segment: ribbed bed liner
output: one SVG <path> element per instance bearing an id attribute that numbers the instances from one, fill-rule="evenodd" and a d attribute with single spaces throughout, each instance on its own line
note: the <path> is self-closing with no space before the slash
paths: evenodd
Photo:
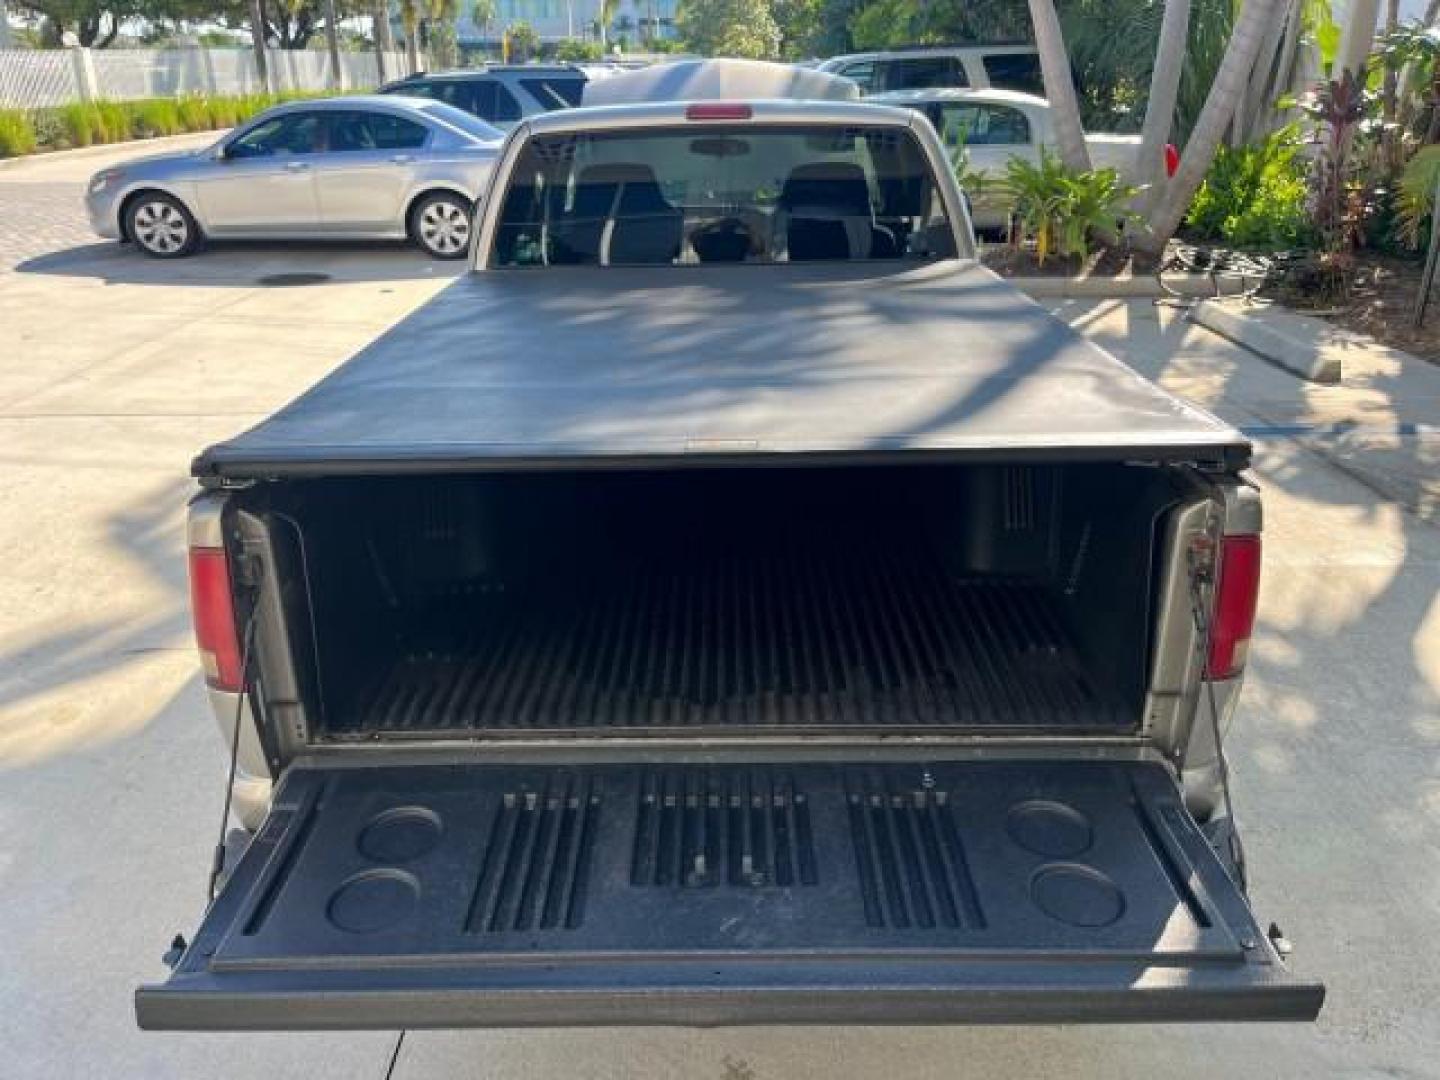
<path id="1" fill-rule="evenodd" d="M 1029 580 L 951 576 L 924 544 L 896 544 L 893 536 L 881 542 L 784 545 L 736 553 L 689 550 L 597 565 L 528 587 L 487 589 L 438 598 L 413 620 L 418 632 L 398 631 L 400 660 L 376 676 L 353 709 L 328 724 L 332 736 L 547 730 L 584 731 L 616 727 L 654 732 L 710 726 L 729 730 L 912 727 L 1112 729 L 1130 722 L 1118 694 L 1093 683 L 1064 627 L 1053 587 Z"/>

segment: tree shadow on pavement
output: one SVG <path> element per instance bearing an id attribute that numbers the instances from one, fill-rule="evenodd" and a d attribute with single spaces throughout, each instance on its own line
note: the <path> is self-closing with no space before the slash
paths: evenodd
<path id="1" fill-rule="evenodd" d="M 337 281 L 364 282 L 390 280 L 444 279 L 458 276 L 468 265 L 465 260 L 438 261 L 402 242 L 284 242 L 228 241 L 208 243 L 198 254 L 187 258 L 168 260 L 147 257 L 133 247 L 112 242 L 86 244 L 29 258 L 14 266 L 17 273 L 97 280 L 113 285 L 227 287 L 252 288 L 277 275 L 320 274 Z"/>

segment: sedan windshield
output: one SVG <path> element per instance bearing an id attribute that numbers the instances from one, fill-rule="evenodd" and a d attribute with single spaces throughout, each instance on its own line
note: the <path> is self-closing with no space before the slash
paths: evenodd
<path id="1" fill-rule="evenodd" d="M 929 163 L 912 131 L 900 126 L 707 125 L 655 131 L 622 131 L 539 136 L 525 145 L 514 167 L 495 239 L 493 265 L 616 265 L 823 261 L 928 260 L 955 255 L 954 235 Z"/>

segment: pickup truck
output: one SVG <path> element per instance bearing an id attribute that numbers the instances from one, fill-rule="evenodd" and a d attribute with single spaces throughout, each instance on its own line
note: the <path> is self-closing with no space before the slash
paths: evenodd
<path id="1" fill-rule="evenodd" d="M 234 755 L 236 808 L 255 833 L 163 981 L 137 990 L 138 1023 L 149 1029 L 296 1029 L 517 1026 L 1313 1020 L 1324 988 L 1292 973 L 1249 907 L 1219 740 L 1235 706 L 1255 610 L 1262 514 L 1242 434 L 1138 376 L 977 264 L 963 200 L 933 127 L 912 111 L 844 101 L 778 100 L 748 97 L 561 111 L 521 122 L 504 146 L 478 220 L 470 272 L 279 413 L 197 458 L 188 550 L 197 636 L 209 689 Z"/>
<path id="2" fill-rule="evenodd" d="M 975 227 L 984 229 L 1003 228 L 1008 222 L 1010 203 L 996 182 L 1003 179 L 1007 162 L 1017 157 L 1038 165 L 1042 152 L 1056 152 L 1051 105 L 1044 97 L 1003 89 L 921 89 L 870 95 L 868 101 L 910 108 L 925 115 L 931 121 L 953 158 L 963 147 L 969 176 L 985 180 L 979 190 L 968 190 Z M 1087 133 L 1085 139 L 1093 169 L 1113 168 L 1123 176 L 1133 175 L 1141 140 L 1138 134 Z"/>

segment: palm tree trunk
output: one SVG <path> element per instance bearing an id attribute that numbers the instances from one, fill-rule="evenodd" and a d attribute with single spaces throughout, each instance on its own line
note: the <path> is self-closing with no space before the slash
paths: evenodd
<path id="1" fill-rule="evenodd" d="M 400 0 L 400 11 L 406 44 L 407 62 L 409 73 L 413 74 L 421 70 L 418 36 L 419 20 L 418 0 Z"/>
<path id="2" fill-rule="evenodd" d="M 1146 228 L 1134 243 L 1138 249 L 1158 256 L 1179 225 L 1214 158 L 1217 149 L 1248 81 L 1267 29 L 1276 15 L 1280 0 L 1245 0 L 1214 80 L 1186 147 L 1178 171 L 1163 196 L 1153 208 Z"/>
<path id="3" fill-rule="evenodd" d="M 265 21 L 263 7 L 263 0 L 249 0 L 250 20 L 252 41 L 256 59 L 257 73 L 262 89 L 267 93 L 273 90 L 269 76 L 265 37 Z"/>
<path id="4" fill-rule="evenodd" d="M 1346 70 L 1354 72 L 1357 77 L 1362 77 L 1368 57 L 1373 46 L 1379 6 L 1379 0 L 1352 0 L 1330 76 L 1338 80 Z"/>
<path id="5" fill-rule="evenodd" d="M 338 92 L 344 89 L 342 76 L 338 37 L 338 19 L 336 11 L 335 0 L 325 0 L 325 33 L 330 62 L 331 78 L 331 89 Z"/>
<path id="6" fill-rule="evenodd" d="M 1164 147 L 1170 136 L 1187 46 L 1190 15 L 1190 0 L 1166 0 L 1152 74 L 1137 159 L 1132 165 L 1133 182 L 1147 189 L 1140 196 L 1141 211 L 1151 206 L 1160 195 L 1167 180 L 1163 167 Z"/>
<path id="7" fill-rule="evenodd" d="M 1054 0 L 1028 0 L 1046 94 L 1051 106 L 1052 120 L 1059 157 L 1066 166 L 1076 171 L 1089 171 L 1091 166 L 1080 117 L 1076 90 Z"/>
<path id="8" fill-rule="evenodd" d="M 389 20 L 388 0 L 373 0 L 372 7 L 373 38 L 377 57 L 377 68 L 380 84 L 390 81 L 391 74 L 388 70 L 388 61 L 394 50 L 393 35 Z"/>
<path id="9" fill-rule="evenodd" d="M 1238 142 L 1242 144 L 1253 140 L 1266 132 L 1276 99 L 1268 93 L 1279 54 L 1282 50 L 1290 20 L 1298 15 L 1296 0 L 1282 0 L 1282 15 L 1272 22 L 1262 43 L 1245 95 L 1243 111 L 1238 128 Z"/>

